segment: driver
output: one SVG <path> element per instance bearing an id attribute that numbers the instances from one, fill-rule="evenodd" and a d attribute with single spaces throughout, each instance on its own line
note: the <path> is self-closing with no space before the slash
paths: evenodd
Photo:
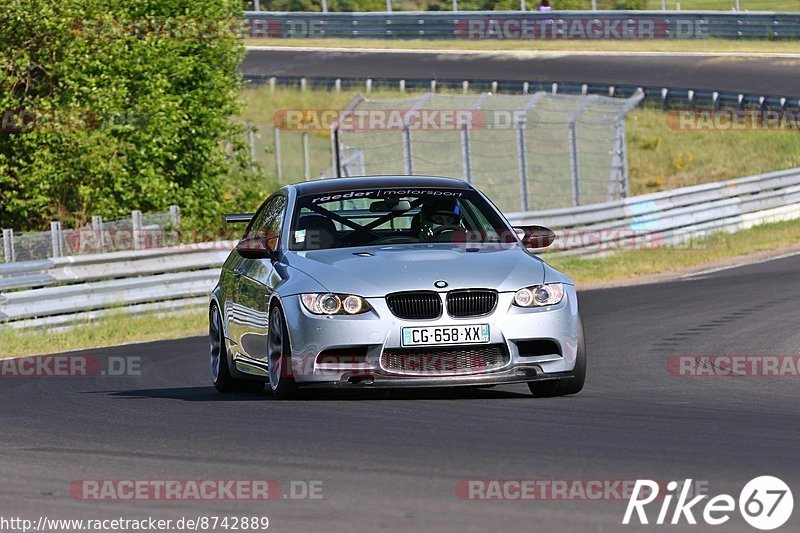
<path id="1" fill-rule="evenodd" d="M 435 198 L 433 199 L 426 199 L 422 204 L 420 212 L 413 218 L 411 226 L 412 234 L 416 235 L 420 238 L 425 238 L 429 239 L 434 236 L 434 232 L 439 228 L 451 227 L 454 228 L 460 226 L 461 220 L 460 209 L 456 200 L 451 198 Z"/>

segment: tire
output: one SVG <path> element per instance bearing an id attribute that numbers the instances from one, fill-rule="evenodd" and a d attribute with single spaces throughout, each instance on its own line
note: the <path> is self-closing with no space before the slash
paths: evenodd
<path id="1" fill-rule="evenodd" d="M 280 307 L 276 305 L 271 308 L 269 319 L 268 348 L 269 380 L 269 389 L 275 398 L 281 400 L 288 399 L 294 396 L 297 391 L 296 384 L 292 375 L 291 350 L 289 343 L 288 329 Z"/>
<path id="2" fill-rule="evenodd" d="M 578 321 L 578 340 L 575 367 L 573 371 L 573 377 L 537 382 L 529 382 L 528 386 L 534 397 L 550 397 L 576 394 L 581 391 L 585 383 L 586 367 L 586 350 L 584 332 L 582 321 L 579 316 Z"/>
<path id="3" fill-rule="evenodd" d="M 230 373 L 226 341 L 225 341 L 220 313 L 217 306 L 213 305 L 210 310 L 209 319 L 210 368 L 213 386 L 220 392 L 226 393 L 231 392 L 263 392 L 264 383 L 256 380 L 234 378 Z"/>

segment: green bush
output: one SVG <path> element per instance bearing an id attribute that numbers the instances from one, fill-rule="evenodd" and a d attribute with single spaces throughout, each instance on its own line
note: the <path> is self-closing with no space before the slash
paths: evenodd
<path id="1" fill-rule="evenodd" d="M 223 183 L 230 171 L 226 145 L 233 143 L 232 158 L 243 161 L 243 151 L 237 140 L 240 128 L 228 118 L 238 113 L 241 82 L 238 66 L 244 54 L 243 43 L 231 34 L 223 36 L 176 38 L 168 33 L 141 32 L 138 37 L 111 38 L 122 34 L 124 27 L 107 21 L 175 20 L 181 17 L 208 21 L 238 18 L 241 14 L 241 0 L 140 0 L 129 2 L 109 0 L 4 0 L 0 13 L 3 24 L 0 41 L 0 101 L 6 131 L 22 125 L 20 111 L 34 112 L 37 118 L 56 120 L 14 132 L 0 132 L 0 225 L 21 230 L 42 229 L 49 220 L 57 219 L 74 224 L 84 223 L 93 213 L 109 217 L 129 214 L 130 210 L 157 211 L 176 203 L 195 225 L 206 228 L 219 221 Z"/>
<path id="2" fill-rule="evenodd" d="M 638 10 L 642 9 L 642 0 L 615 0 L 613 4 L 613 9 L 618 10 Z"/>

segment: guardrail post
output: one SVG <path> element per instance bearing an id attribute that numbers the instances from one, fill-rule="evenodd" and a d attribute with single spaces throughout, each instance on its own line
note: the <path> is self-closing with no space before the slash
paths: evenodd
<path id="1" fill-rule="evenodd" d="M 465 80 L 462 83 L 462 90 L 463 94 L 467 94 L 469 90 L 469 81 Z"/>
<path id="2" fill-rule="evenodd" d="M 277 79 L 277 78 L 273 76 L 269 78 L 268 82 L 271 94 L 272 93 L 274 93 L 276 87 Z"/>
<path id="3" fill-rule="evenodd" d="M 399 90 L 401 93 L 405 93 L 406 89 L 406 81 L 405 79 L 401 79 L 399 82 Z"/>
<path id="4" fill-rule="evenodd" d="M 524 12 L 527 11 L 526 4 L 526 0 L 520 0 L 520 11 Z"/>
<path id="5" fill-rule="evenodd" d="M 274 127 L 273 133 L 274 137 L 275 154 L 276 164 L 276 170 L 278 182 L 282 184 L 282 160 L 281 156 L 280 135 L 280 130 L 278 127 Z"/>
<path id="6" fill-rule="evenodd" d="M 370 94 L 372 90 L 372 80 L 371 78 L 367 78 L 365 84 L 365 89 L 367 94 Z"/>
<path id="7" fill-rule="evenodd" d="M 132 229 L 132 233 L 133 249 L 138 250 L 142 248 L 142 229 L 143 231 L 142 215 L 141 211 L 137 210 L 133 210 L 131 213 Z"/>
<path id="8" fill-rule="evenodd" d="M 469 130 L 466 124 L 462 124 L 461 129 L 461 139 L 462 157 L 463 173 L 464 179 L 467 183 L 471 183 L 471 155 L 469 134 Z"/>
<path id="9" fill-rule="evenodd" d="M 301 136 L 302 140 L 303 155 L 304 165 L 304 173 L 305 181 L 310 181 L 310 171 L 309 148 L 308 133 L 304 131 Z"/>
<path id="10" fill-rule="evenodd" d="M 4 254 L 4 258 L 6 263 L 11 263 L 15 262 L 15 255 L 14 244 L 13 229 L 2 229 L 3 236 Z"/>
<path id="11" fill-rule="evenodd" d="M 254 0 L 254 10 L 258 12 L 259 11 L 261 11 L 260 6 L 260 0 Z"/>
<path id="12" fill-rule="evenodd" d="M 334 88 L 335 92 L 341 92 L 341 78 L 336 78 L 334 84 Z"/>
<path id="13" fill-rule="evenodd" d="M 386 11 L 388 12 L 392 12 L 392 1 L 390 0 L 386 0 Z"/>
<path id="14" fill-rule="evenodd" d="M 170 220 L 173 227 L 176 228 L 180 226 L 180 210 L 179 206 L 175 205 L 170 205 L 169 210 Z"/>
<path id="15" fill-rule="evenodd" d="M 91 218 L 92 233 L 95 247 L 101 252 L 104 248 L 103 220 L 101 216 L 97 215 Z"/>
<path id="16" fill-rule="evenodd" d="M 63 238 L 62 227 L 60 221 L 51 221 L 50 227 L 51 231 L 52 257 L 62 257 L 62 248 Z"/>
<path id="17" fill-rule="evenodd" d="M 327 0 L 322 0 L 322 12 L 327 14 L 328 10 Z"/>
<path id="18" fill-rule="evenodd" d="M 458 1 L 456 0 L 452 0 L 452 11 L 454 12 L 458 12 Z"/>

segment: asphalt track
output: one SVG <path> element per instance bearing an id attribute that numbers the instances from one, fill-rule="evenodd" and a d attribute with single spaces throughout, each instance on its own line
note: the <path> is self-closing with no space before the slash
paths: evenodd
<path id="1" fill-rule="evenodd" d="M 103 361 L 110 356 L 141 357 L 141 377 L 0 378 L 0 517 L 101 518 L 169 518 L 204 515 L 267 515 L 273 531 L 653 531 L 653 526 L 620 526 L 626 501 L 463 501 L 456 496 L 456 483 L 469 479 L 626 480 L 646 477 L 663 481 L 690 478 L 707 482 L 710 494 L 738 492 L 755 475 L 779 475 L 800 495 L 800 418 L 797 377 L 676 377 L 665 370 L 668 356 L 687 354 L 799 354 L 800 255 L 667 283 L 588 291 L 580 294 L 590 360 L 587 386 L 579 396 L 534 400 L 523 385 L 481 390 L 307 392 L 299 401 L 277 402 L 267 394 L 219 395 L 209 385 L 204 337 L 87 351 Z M 278 479 L 284 488 L 293 480 L 322 480 L 323 499 L 257 502 L 81 501 L 69 497 L 69 482 L 82 479 L 255 479 Z M 735 513 L 731 521 L 714 531 L 754 531 Z M 710 527 L 682 525 L 658 529 L 669 531 L 709 531 Z M 782 531 L 800 531 L 798 512 Z"/>
<path id="2" fill-rule="evenodd" d="M 250 76 L 367 77 L 377 78 L 438 79 L 468 80 L 473 79 L 513 81 L 580 83 L 666 87 L 738 92 L 762 95 L 800 97 L 800 58 L 721 55 L 710 54 L 614 53 L 544 53 L 538 54 L 480 53 L 376 51 L 271 48 L 250 48 L 242 65 L 243 74 Z"/>

